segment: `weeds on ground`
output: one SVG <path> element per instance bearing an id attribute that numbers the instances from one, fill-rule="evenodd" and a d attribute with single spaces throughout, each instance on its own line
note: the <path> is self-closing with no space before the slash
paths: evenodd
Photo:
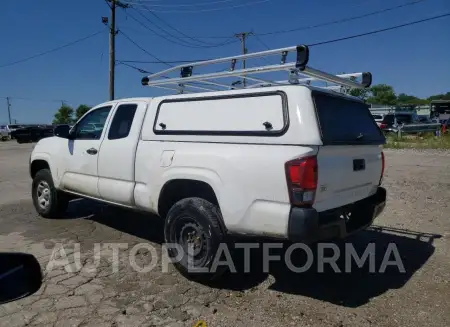
<path id="1" fill-rule="evenodd" d="M 386 135 L 386 141 L 385 148 L 398 149 L 412 148 L 421 149 L 450 149 L 450 134 L 448 133 L 444 134 L 440 136 L 436 136 L 432 133 L 426 133 L 421 135 L 408 135 L 398 138 L 397 135 Z"/>

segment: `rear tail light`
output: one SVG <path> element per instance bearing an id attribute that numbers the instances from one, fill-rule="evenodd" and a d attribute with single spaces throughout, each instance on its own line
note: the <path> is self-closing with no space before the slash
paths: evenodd
<path id="1" fill-rule="evenodd" d="M 383 179 L 385 167 L 385 158 L 383 150 L 381 153 L 382 168 L 381 169 L 381 175 L 379 183 L 380 186 L 381 184 Z"/>
<path id="2" fill-rule="evenodd" d="M 285 166 L 288 190 L 291 204 L 297 206 L 313 205 L 313 204 L 317 187 L 318 171 L 317 158 L 314 156 L 299 159 L 295 159 L 286 163 Z"/>
<path id="3" fill-rule="evenodd" d="M 381 129 L 383 129 L 387 127 L 387 124 L 381 123 L 379 125 L 380 130 Z"/>

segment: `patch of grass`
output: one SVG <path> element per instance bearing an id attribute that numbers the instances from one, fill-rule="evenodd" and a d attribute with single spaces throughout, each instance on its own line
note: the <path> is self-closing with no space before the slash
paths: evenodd
<path id="1" fill-rule="evenodd" d="M 386 136 L 386 141 L 385 148 L 398 149 L 414 148 L 419 149 L 450 149 L 450 134 L 445 134 L 440 136 L 436 136 L 432 133 L 426 133 L 426 134 L 415 136 L 417 135 L 406 135 L 400 138 L 395 135 L 390 135 Z"/>

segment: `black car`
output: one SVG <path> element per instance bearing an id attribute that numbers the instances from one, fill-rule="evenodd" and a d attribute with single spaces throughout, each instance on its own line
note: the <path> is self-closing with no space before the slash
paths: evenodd
<path id="1" fill-rule="evenodd" d="M 17 140 L 18 143 L 22 143 L 37 142 L 42 138 L 54 136 L 54 126 L 48 125 L 36 126 L 30 126 L 22 128 L 16 130 L 11 133 L 11 137 Z"/>
<path id="2" fill-rule="evenodd" d="M 384 131 L 385 132 L 396 132 L 398 127 L 399 126 L 404 124 L 406 125 L 408 124 L 419 123 L 419 119 L 417 115 L 415 113 L 407 112 L 396 112 L 394 113 L 389 113 L 385 115 L 383 119 L 379 124 L 380 129 Z"/>

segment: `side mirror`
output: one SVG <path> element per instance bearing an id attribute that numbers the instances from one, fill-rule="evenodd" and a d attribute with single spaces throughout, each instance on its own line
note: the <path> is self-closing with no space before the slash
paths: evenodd
<path id="1" fill-rule="evenodd" d="M 61 126 L 57 126 L 54 130 L 54 135 L 58 137 L 69 139 L 70 133 L 70 129 L 69 125 L 59 125 Z"/>
<path id="2" fill-rule="evenodd" d="M 33 255 L 22 253 L 0 253 L 0 304 L 2 304 L 16 300 L 30 295 L 39 290 L 42 284 L 42 277 L 43 279 L 41 268 L 37 260 Z"/>

